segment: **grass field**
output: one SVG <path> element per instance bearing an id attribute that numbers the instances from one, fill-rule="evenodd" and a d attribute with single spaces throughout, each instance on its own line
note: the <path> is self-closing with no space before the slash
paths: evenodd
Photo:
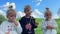
<path id="1" fill-rule="evenodd" d="M 35 29 L 35 33 L 38 34 L 43 34 L 42 29 L 41 31 L 41 27 L 42 19 L 36 19 L 36 23 L 37 21 L 39 23 L 38 28 Z M 59 33 L 56 34 L 60 34 L 60 19 L 56 19 L 57 25 L 58 23 L 58 28 L 57 32 Z"/>

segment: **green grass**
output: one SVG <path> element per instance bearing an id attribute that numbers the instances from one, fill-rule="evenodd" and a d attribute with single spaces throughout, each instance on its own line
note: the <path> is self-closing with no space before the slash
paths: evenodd
<path id="1" fill-rule="evenodd" d="M 41 27 L 42 19 L 36 19 L 36 22 L 40 23 L 39 24 L 37 28 L 35 30 L 35 34 L 43 34 L 42 29 L 41 31 Z M 59 33 L 56 34 L 60 34 L 60 19 L 56 19 L 57 25 L 58 23 L 58 28 L 57 32 Z"/>
<path id="2" fill-rule="evenodd" d="M 60 19 L 56 19 L 56 21 L 58 25 L 58 32 L 57 30 L 58 33 L 56 34 L 60 34 Z"/>
<path id="3" fill-rule="evenodd" d="M 35 34 L 42 34 L 41 26 L 42 20 L 43 19 L 38 19 L 37 17 L 36 22 L 40 23 L 39 24 L 38 26 L 35 30 Z"/>

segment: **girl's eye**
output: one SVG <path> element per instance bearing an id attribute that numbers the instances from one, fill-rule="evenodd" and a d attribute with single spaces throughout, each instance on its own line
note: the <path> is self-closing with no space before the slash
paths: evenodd
<path id="1" fill-rule="evenodd" d="M 11 14 L 10 17 L 13 17 Z"/>
<path id="2" fill-rule="evenodd" d="M 11 15 L 10 17 L 17 17 L 15 15 Z"/>

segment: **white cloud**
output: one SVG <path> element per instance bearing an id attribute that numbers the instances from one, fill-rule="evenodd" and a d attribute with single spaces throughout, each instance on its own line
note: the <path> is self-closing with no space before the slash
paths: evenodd
<path id="1" fill-rule="evenodd" d="M 4 14 L 2 10 L 0 10 L 0 14 Z"/>
<path id="2" fill-rule="evenodd" d="M 39 2 L 35 5 L 39 6 L 40 4 L 40 2 Z"/>
<path id="3" fill-rule="evenodd" d="M 1 9 L 0 11 L 0 15 L 5 15 L 5 14 Z"/>
<path id="4" fill-rule="evenodd" d="M 32 12 L 33 17 L 38 18 L 39 18 L 43 17 L 43 13 L 42 13 L 37 9 L 35 9 L 34 12 Z"/>
<path id="5" fill-rule="evenodd" d="M 33 16 L 35 18 L 41 18 L 34 12 L 32 12 L 31 16 Z"/>
<path id="6" fill-rule="evenodd" d="M 37 0 L 41 2 L 43 0 Z"/>
<path id="7" fill-rule="evenodd" d="M 6 13 L 3 12 L 5 11 L 0 10 L 0 15 L 3 15 L 6 19 Z"/>
<path id="8" fill-rule="evenodd" d="M 43 12 L 42 14 L 38 9 L 36 9 L 34 10 L 36 14 L 43 16 Z"/>
<path id="9" fill-rule="evenodd" d="M 52 18 L 57 19 L 59 19 L 60 17 L 60 7 L 57 12 L 57 14 L 53 14 Z"/>
<path id="10" fill-rule="evenodd" d="M 17 14 L 18 17 L 23 17 L 25 15 L 24 12 L 18 11 Z"/>
<path id="11" fill-rule="evenodd" d="M 53 14 L 52 19 L 59 19 L 59 17 L 56 13 L 56 15 L 54 15 Z"/>
<path id="12" fill-rule="evenodd" d="M 7 3 L 1 6 L 0 7 L 2 10 L 7 10 L 10 5 L 14 6 L 13 7 L 12 9 L 15 9 L 16 7 L 15 3 L 5 2 Z"/>
<path id="13" fill-rule="evenodd" d="M 36 6 L 39 6 L 41 4 L 42 0 L 32 0 L 32 3 L 36 3 Z"/>

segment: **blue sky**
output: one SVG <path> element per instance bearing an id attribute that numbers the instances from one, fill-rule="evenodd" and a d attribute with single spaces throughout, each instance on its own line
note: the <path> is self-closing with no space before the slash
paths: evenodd
<path id="1" fill-rule="evenodd" d="M 60 7 L 60 0 L 0 0 L 0 10 L 2 10 L 3 12 L 6 13 L 6 11 L 3 10 L 3 9 L 1 9 L 1 6 L 5 5 L 8 1 L 9 3 L 15 3 L 15 6 L 16 7 L 15 10 L 17 10 L 17 13 L 22 13 L 25 5 L 29 4 L 31 6 L 33 13 L 36 13 L 37 12 L 38 14 L 36 15 L 35 17 L 39 16 L 38 17 L 44 17 L 42 15 L 37 15 L 40 14 L 40 13 L 43 14 L 45 10 L 46 7 L 49 7 L 52 12 L 54 16 L 53 17 L 57 16 L 58 19 L 57 12 Z M 38 13 L 39 12 L 39 13 Z"/>

